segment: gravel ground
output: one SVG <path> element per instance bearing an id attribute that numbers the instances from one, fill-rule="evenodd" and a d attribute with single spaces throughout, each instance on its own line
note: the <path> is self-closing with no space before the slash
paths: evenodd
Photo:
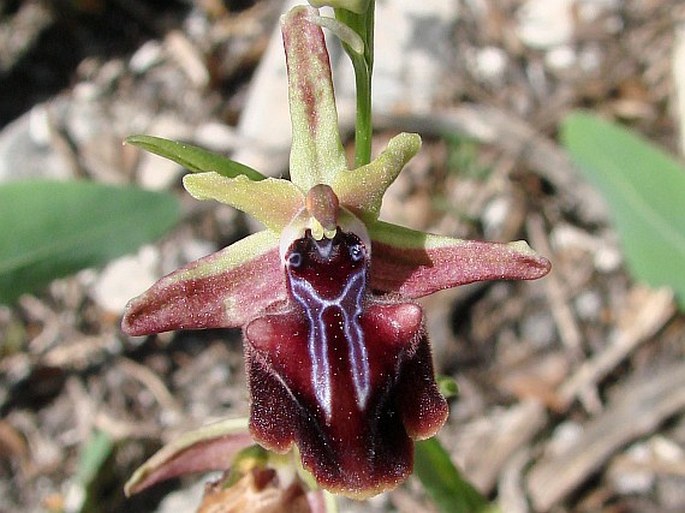
<path id="1" fill-rule="evenodd" d="M 461 238 L 524 239 L 553 262 L 553 273 L 540 282 L 478 284 L 440 293 L 424 300 L 438 371 L 457 380 L 461 394 L 451 402 L 451 416 L 440 437 L 466 475 L 508 513 L 532 511 L 575 512 L 674 512 L 685 511 L 685 367 L 685 321 L 668 290 L 653 290 L 633 281 L 626 271 L 619 242 L 598 195 L 584 183 L 556 141 L 558 123 L 570 110 L 583 107 L 624 123 L 681 158 L 678 84 L 685 82 L 674 64 L 685 25 L 685 10 L 678 0 L 424 1 L 419 5 L 379 0 L 376 81 L 377 147 L 399 130 L 418 130 L 425 146 L 390 190 L 381 215 L 392 222 Z M 159 276 L 242 237 L 255 228 L 241 213 L 191 199 L 180 187 L 181 167 L 120 144 L 128 134 L 145 133 L 186 140 L 226 153 L 276 175 L 287 173 L 287 125 L 279 47 L 272 31 L 284 5 L 281 1 L 20 0 L 0 2 L 0 182 L 34 176 L 126 183 L 177 193 L 184 208 L 183 221 L 161 241 L 104 268 L 56 281 L 40 295 L 22 297 L 16 305 L 0 307 L 0 512 L 193 511 L 203 488 L 193 479 L 174 481 L 126 501 L 122 484 L 145 458 L 179 433 L 212 420 L 248 412 L 240 334 L 233 330 L 173 333 L 131 339 L 118 328 L 123 303 Z M 344 502 L 341 511 L 432 511 L 417 481 L 365 504 Z M 89 483 L 99 500 L 82 505 L 79 462 L 97 430 L 116 441 L 106 464 Z M 343 127 L 349 132 L 350 74 L 338 52 L 333 51 Z"/>

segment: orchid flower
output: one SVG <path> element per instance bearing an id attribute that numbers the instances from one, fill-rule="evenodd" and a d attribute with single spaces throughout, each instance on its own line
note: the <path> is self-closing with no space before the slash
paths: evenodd
<path id="1" fill-rule="evenodd" d="M 447 419 L 448 407 L 436 384 L 422 308 L 413 300 L 439 290 L 481 280 L 537 279 L 549 272 L 550 262 L 534 253 L 523 240 L 507 244 L 462 240 L 412 230 L 378 220 L 383 194 L 420 147 L 420 136 L 403 132 L 392 139 L 385 150 L 369 164 L 349 170 L 340 137 L 329 59 L 316 8 L 296 7 L 281 20 L 289 81 L 289 101 L 293 132 L 289 180 L 265 177 L 241 166 L 219 172 L 202 169 L 183 178 L 184 187 L 196 198 L 218 200 L 250 214 L 266 228 L 166 276 L 127 305 L 122 325 L 128 335 L 152 334 L 170 330 L 242 327 L 250 401 L 249 429 L 255 441 L 272 452 L 283 453 L 297 446 L 302 464 L 324 489 L 355 498 L 364 498 L 395 487 L 413 471 L 413 441 L 434 436 Z"/>

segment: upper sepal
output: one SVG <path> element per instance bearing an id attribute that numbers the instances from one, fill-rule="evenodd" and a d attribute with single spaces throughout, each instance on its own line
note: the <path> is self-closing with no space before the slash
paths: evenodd
<path id="1" fill-rule="evenodd" d="M 549 261 L 536 253 L 523 241 L 500 243 L 456 239 L 412 230 L 388 223 L 377 221 L 369 226 L 373 255 L 371 271 L 371 289 L 377 292 L 394 292 L 410 298 L 418 298 L 440 290 L 479 281 L 492 280 L 530 280 L 542 277 L 550 271 L 551 265 Z"/>
<path id="2" fill-rule="evenodd" d="M 266 230 L 245 238 L 218 252 L 191 263 L 162 278 L 143 294 L 131 300 L 126 307 L 122 322 L 122 330 L 129 335 L 144 335 L 173 330 L 236 327 L 242 326 L 264 311 L 270 305 L 286 298 L 285 279 L 282 272 L 279 255 L 279 237 L 270 231 Z"/>
<path id="3" fill-rule="evenodd" d="M 346 160 L 339 134 L 337 112 L 334 97 L 329 57 L 322 29 L 315 21 L 319 11 L 311 7 L 297 6 L 289 11 L 282 19 L 282 29 L 289 83 L 289 100 L 292 129 L 292 142 L 290 158 L 290 178 L 304 193 L 317 184 L 331 185 L 336 175 L 347 168 Z"/>

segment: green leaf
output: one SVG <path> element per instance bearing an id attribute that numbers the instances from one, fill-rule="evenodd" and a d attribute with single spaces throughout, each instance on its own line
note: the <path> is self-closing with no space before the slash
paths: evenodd
<path id="1" fill-rule="evenodd" d="M 628 266 L 635 277 L 653 286 L 669 286 L 675 290 L 681 309 L 685 309 L 685 274 L 683 270 L 685 255 L 685 168 L 664 152 L 625 129 L 588 114 L 577 112 L 567 117 L 562 126 L 562 141 L 587 178 L 601 191 L 609 206 L 622 242 Z"/>
<path id="2" fill-rule="evenodd" d="M 103 464 L 105 463 L 112 452 L 114 446 L 113 441 L 108 434 L 102 431 L 95 431 L 91 436 L 82 450 L 80 457 L 76 479 L 86 488 L 95 479 Z"/>
<path id="3" fill-rule="evenodd" d="M 113 439 L 103 431 L 95 430 L 90 436 L 87 442 L 81 449 L 77 471 L 69 494 L 73 502 L 71 510 L 82 513 L 101 511 L 99 503 L 108 484 L 111 480 L 112 468 L 111 462 L 114 455 L 115 445 Z"/>
<path id="4" fill-rule="evenodd" d="M 262 180 L 266 177 L 252 168 L 215 153 L 196 146 L 153 136 L 143 135 L 134 135 L 126 138 L 125 142 L 137 146 L 155 154 L 171 160 L 193 172 L 204 172 L 213 171 L 221 175 L 231 178 L 243 175 L 254 181 Z"/>
<path id="5" fill-rule="evenodd" d="M 0 185 L 0 302 L 11 303 L 24 293 L 35 292 L 56 278 L 66 276 L 84 268 L 103 265 L 110 260 L 134 250 L 143 244 L 157 239 L 176 223 L 180 214 L 177 200 L 169 194 L 146 191 L 132 187 L 114 187 L 91 182 L 60 182 L 31 180 Z"/>
<path id="6" fill-rule="evenodd" d="M 447 399 L 453 398 L 459 396 L 459 388 L 458 384 L 455 379 L 450 376 L 444 375 L 439 375 L 435 377 L 441 394 Z"/>
<path id="7" fill-rule="evenodd" d="M 426 490 L 442 513 L 493 513 L 499 510 L 492 505 L 468 482 L 461 475 L 452 462 L 449 455 L 436 438 L 433 438 L 416 443 L 414 471 Z"/>

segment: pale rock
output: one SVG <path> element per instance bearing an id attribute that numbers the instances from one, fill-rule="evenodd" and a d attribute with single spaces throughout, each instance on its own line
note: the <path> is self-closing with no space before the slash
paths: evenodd
<path id="1" fill-rule="evenodd" d="M 166 34 L 164 42 L 164 46 L 166 53 L 178 66 L 186 75 L 189 80 L 196 88 L 201 89 L 206 88 L 210 81 L 210 75 L 203 56 L 198 48 L 186 36 L 181 30 L 173 30 Z"/>
<path id="2" fill-rule="evenodd" d="M 235 151 L 231 158 L 271 176 L 284 172 L 287 167 L 291 136 L 291 132 L 287 91 L 287 78 L 280 24 L 277 23 L 272 32 L 268 46 L 253 77 L 237 128 L 238 134 L 246 141 L 244 146 Z M 302 2 L 295 0 L 288 0 L 283 7 L 283 13 Z"/>
<path id="3" fill-rule="evenodd" d="M 593 259 L 595 267 L 599 272 L 607 273 L 616 272 L 623 263 L 623 256 L 619 248 L 614 245 L 607 245 L 603 244 L 598 247 Z"/>
<path id="4" fill-rule="evenodd" d="M 545 54 L 545 64 L 548 69 L 555 72 L 564 72 L 573 68 L 577 64 L 578 57 L 574 49 L 569 45 L 564 44 L 551 49 Z"/>
<path id="5" fill-rule="evenodd" d="M 44 104 L 38 104 L 29 111 L 29 135 L 32 142 L 39 146 L 49 146 L 51 143 L 51 132 L 49 107 Z"/>
<path id="6" fill-rule="evenodd" d="M 448 59 L 451 48 L 449 41 L 452 28 L 459 15 L 459 3 L 454 0 L 425 0 L 421 2 L 408 2 L 396 0 L 378 3 L 376 17 L 384 22 L 377 24 L 375 47 L 377 54 L 385 57 L 375 62 L 373 98 L 375 108 L 382 113 L 405 112 L 422 113 L 430 110 L 438 94 L 444 73 L 444 64 Z M 345 82 L 350 88 L 353 81 L 349 77 Z"/>
<path id="7" fill-rule="evenodd" d="M 588 290 L 580 293 L 574 300 L 574 307 L 580 319 L 584 321 L 595 321 L 599 320 L 602 306 L 602 301 L 600 296 L 596 291 Z"/>
<path id="8" fill-rule="evenodd" d="M 495 85 L 502 85 L 508 61 L 507 53 L 501 48 L 493 46 L 486 47 L 477 49 L 474 58 L 474 72 L 477 77 L 483 81 Z"/>
<path id="9" fill-rule="evenodd" d="M 193 261 L 206 256 L 216 251 L 217 249 L 216 245 L 212 242 L 202 240 L 192 239 L 184 242 L 181 251 L 180 257 L 184 262 L 184 263 Z"/>
<path id="10" fill-rule="evenodd" d="M 583 426 L 578 423 L 570 421 L 565 421 L 556 427 L 548 444 L 545 449 L 548 454 L 553 457 L 564 453 L 574 446 L 581 437 L 583 432 Z"/>
<path id="11" fill-rule="evenodd" d="M 659 435 L 654 437 L 650 440 L 652 449 L 655 456 L 661 461 L 677 464 L 678 462 L 685 461 L 685 447 L 683 447 L 671 439 Z"/>
<path id="12" fill-rule="evenodd" d="M 576 12 L 579 20 L 583 23 L 590 23 L 595 21 L 601 17 L 617 11 L 621 6 L 622 0 L 576 0 Z M 610 17 L 609 20 L 613 22 L 614 17 Z"/>
<path id="13" fill-rule="evenodd" d="M 143 74 L 155 66 L 163 61 L 163 51 L 162 46 L 157 40 L 150 40 L 142 45 L 131 57 L 129 61 L 129 69 L 136 74 Z"/>
<path id="14" fill-rule="evenodd" d="M 546 312 L 536 312 L 525 317 L 521 324 L 521 334 L 524 339 L 532 343 L 535 348 L 541 349 L 550 348 L 556 339 L 556 330 L 554 322 L 551 316 Z"/>
<path id="15" fill-rule="evenodd" d="M 401 0 L 388 0 L 376 4 L 376 19 L 383 22 L 376 25 L 375 52 L 385 58 L 375 61 L 373 92 L 374 112 L 381 114 L 401 112 L 421 113 L 431 109 L 439 92 L 445 63 L 451 49 L 449 41 L 452 28 L 459 12 L 458 0 L 425 0 L 421 2 L 408 2 Z M 273 31 L 269 45 L 253 78 L 237 130 L 239 136 L 244 143 L 233 153 L 232 158 L 269 175 L 277 175 L 286 169 L 291 136 L 287 97 L 287 80 L 280 27 L 276 26 Z M 339 113 L 343 125 L 349 128 L 353 119 L 354 99 L 354 81 L 352 67 L 334 38 L 328 38 Z M 290 0 L 284 3 L 283 13 L 301 1 Z"/>
<path id="16" fill-rule="evenodd" d="M 518 35 L 522 42 L 529 47 L 543 50 L 570 43 L 574 30 L 572 12 L 575 0 L 528 0 L 516 13 L 518 24 Z"/>
<path id="17" fill-rule="evenodd" d="M 240 146 L 241 139 L 233 128 L 225 124 L 218 121 L 209 121 L 202 124 L 195 129 L 194 140 L 197 145 L 210 150 L 220 152 L 227 152 Z"/>
<path id="18" fill-rule="evenodd" d="M 625 452 L 624 459 L 629 465 L 611 465 L 607 473 L 608 480 L 611 484 L 613 489 L 619 493 L 624 495 L 633 494 L 644 494 L 649 492 L 655 484 L 655 476 L 653 471 L 649 467 L 649 463 L 652 458 L 651 451 L 647 443 L 640 443 L 632 446 Z"/>
<path id="19" fill-rule="evenodd" d="M 677 121 L 680 138 L 680 146 L 681 154 L 685 156 L 685 22 L 677 26 L 671 65 L 673 80 L 674 97 L 672 102 L 675 106 L 675 116 Z"/>
<path id="20" fill-rule="evenodd" d="M 141 150 L 139 163 L 137 171 L 139 184 L 144 188 L 152 190 L 164 190 L 171 187 L 182 173 L 184 168 L 178 164 L 168 159 Z M 146 134 L 173 140 L 188 140 L 192 134 L 192 129 L 172 115 L 159 115 L 145 131 Z"/>
<path id="21" fill-rule="evenodd" d="M 49 113 L 51 103 L 43 103 L 35 106 L 28 112 L 4 127 L 0 133 L 0 182 L 22 179 L 34 178 L 65 179 L 73 178 L 72 168 L 69 161 L 52 146 L 50 138 Z"/>
<path id="22" fill-rule="evenodd" d="M 559 223 L 553 227 L 550 236 L 552 245 L 557 252 L 562 252 L 572 250 L 578 250 L 592 252 L 596 250 L 597 246 L 597 240 L 591 234 L 572 225 L 564 223 Z"/>
<path id="23" fill-rule="evenodd" d="M 196 511 L 202 500 L 204 494 L 205 484 L 211 480 L 210 478 L 201 478 L 193 485 L 167 494 L 158 507 L 155 513 L 172 513 Z M 217 476 L 217 472 L 212 475 Z"/>
<path id="24" fill-rule="evenodd" d="M 147 152 L 141 153 L 138 168 L 138 182 L 141 187 L 149 190 L 160 191 L 169 189 L 178 179 L 183 172 L 184 167 L 171 160 Z"/>
<path id="25" fill-rule="evenodd" d="M 128 255 L 117 259 L 109 263 L 104 269 L 91 289 L 92 298 L 103 310 L 118 315 L 122 313 L 125 306 L 130 299 L 140 294 L 148 288 L 159 278 L 158 267 L 160 257 L 158 249 L 153 246 L 144 246 L 134 255 Z"/>
<path id="26" fill-rule="evenodd" d="M 486 239 L 498 239 L 501 234 L 504 225 L 511 211 L 511 203 L 510 199 L 504 196 L 499 196 L 490 201 L 485 207 L 482 218 L 484 233 Z"/>
<path id="27" fill-rule="evenodd" d="M 593 74 L 599 72 L 602 64 L 602 59 L 603 51 L 599 45 L 594 44 L 585 46 L 578 54 L 578 65 L 585 74 Z"/>

